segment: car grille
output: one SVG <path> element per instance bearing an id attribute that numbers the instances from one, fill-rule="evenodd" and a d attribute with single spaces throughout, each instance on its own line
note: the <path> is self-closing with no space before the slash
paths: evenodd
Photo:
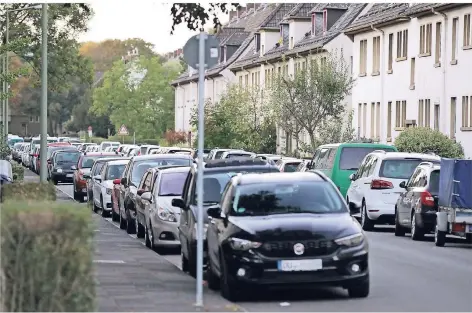
<path id="1" fill-rule="evenodd" d="M 312 240 L 290 241 L 286 241 L 266 242 L 259 248 L 259 252 L 263 255 L 269 257 L 294 257 L 319 256 L 328 255 L 332 253 L 336 250 L 338 246 L 331 240 L 323 240 Z M 299 255 L 295 254 L 294 249 L 294 245 L 299 243 L 303 244 L 305 248 L 303 254 Z"/>

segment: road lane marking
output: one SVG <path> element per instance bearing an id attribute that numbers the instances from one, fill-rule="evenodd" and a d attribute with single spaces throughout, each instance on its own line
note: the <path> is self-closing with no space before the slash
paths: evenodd
<path id="1" fill-rule="evenodd" d="M 106 264 L 123 264 L 126 262 L 122 260 L 94 260 L 93 263 Z"/>

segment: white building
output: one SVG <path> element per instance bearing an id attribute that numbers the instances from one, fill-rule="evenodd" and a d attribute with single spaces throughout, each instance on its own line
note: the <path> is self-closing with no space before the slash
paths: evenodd
<path id="1" fill-rule="evenodd" d="M 277 5 L 273 4 L 259 4 L 249 3 L 238 11 L 230 12 L 230 21 L 216 35 L 220 42 L 219 64 L 207 70 L 205 77 L 205 100 L 213 103 L 217 103 L 222 95 L 226 90 L 228 85 L 235 82 L 236 76 L 227 68 L 239 58 L 245 56 L 250 47 L 254 31 L 273 13 Z M 172 83 L 175 89 L 175 131 L 193 131 L 191 124 L 191 117 L 198 103 L 198 72 L 189 66 L 188 70 Z"/>
<path id="2" fill-rule="evenodd" d="M 234 63 L 230 68 L 235 74 L 239 83 L 244 86 L 257 85 L 263 87 L 270 82 L 273 73 L 292 75 L 299 69 L 303 68 L 315 57 L 321 57 L 328 52 L 336 52 L 344 57 L 345 64 L 351 64 L 352 60 L 353 43 L 348 36 L 344 35 L 342 31 L 358 16 L 369 9 L 370 5 L 365 4 L 329 3 L 307 3 L 295 4 L 279 4 L 274 16 L 263 24 L 254 35 L 251 51 Z M 277 153 L 285 153 L 295 151 L 301 142 L 310 143 L 307 133 L 302 130 L 297 141 L 294 135 L 278 126 L 277 143 Z M 348 112 L 351 108 L 351 100 L 349 96 L 343 100 Z"/>
<path id="3" fill-rule="evenodd" d="M 383 143 L 394 143 L 395 139 L 405 127 L 418 125 L 437 129 L 460 142 L 463 146 L 466 157 L 472 157 L 472 50 L 471 23 L 472 5 L 467 3 L 447 4 L 395 4 L 384 3 L 373 5 L 366 14 L 361 15 L 344 33 L 350 36 L 354 42 L 353 59 L 353 74 L 356 78 L 356 83 L 352 93 L 352 105 L 355 112 L 354 125 L 360 137 L 376 139 Z"/>

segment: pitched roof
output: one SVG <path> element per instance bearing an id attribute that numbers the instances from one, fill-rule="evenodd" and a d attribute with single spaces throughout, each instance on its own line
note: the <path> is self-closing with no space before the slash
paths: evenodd
<path id="1" fill-rule="evenodd" d="M 261 28 L 266 28 L 279 29 L 279 24 L 284 18 L 297 4 L 293 3 L 284 3 L 282 4 L 278 4 L 273 13 L 273 14 L 268 17 L 261 26 Z"/>
<path id="2" fill-rule="evenodd" d="M 408 10 L 409 4 L 407 3 L 376 3 L 364 14 L 356 20 L 347 28 L 345 30 L 346 33 L 361 30 L 372 25 L 376 25 L 396 20 L 404 16 L 403 14 L 407 8 Z"/>
<path id="3" fill-rule="evenodd" d="M 298 4 L 290 11 L 284 16 L 283 22 L 286 22 L 291 19 L 298 18 L 311 18 L 311 16 L 310 11 L 311 11 L 313 7 L 317 5 L 316 3 L 300 3 L 302 4 Z"/>
<path id="4" fill-rule="evenodd" d="M 250 33 L 245 31 L 236 31 L 225 39 L 224 41 L 220 42 L 220 46 L 229 45 L 237 46 L 242 44 L 247 37 L 248 37 Z"/>
<path id="5" fill-rule="evenodd" d="M 421 3 L 419 4 L 415 4 L 406 9 L 403 14 L 406 16 L 410 16 L 411 17 L 421 15 L 429 14 L 433 14 L 432 9 L 444 9 L 448 7 L 454 7 L 458 6 L 469 5 L 469 3 Z"/>

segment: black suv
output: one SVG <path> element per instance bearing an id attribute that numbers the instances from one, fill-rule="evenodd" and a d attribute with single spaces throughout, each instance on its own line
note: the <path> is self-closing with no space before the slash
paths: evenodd
<path id="1" fill-rule="evenodd" d="M 256 173 L 279 172 L 276 167 L 258 159 L 248 158 L 239 158 L 237 159 L 221 159 L 208 161 L 204 166 L 204 200 L 203 198 L 205 229 L 207 226 L 208 218 L 206 214 L 206 208 L 220 202 L 222 192 L 224 187 L 233 176 L 239 173 Z M 196 193 L 197 175 L 197 165 L 194 164 L 187 177 L 182 194 L 183 198 L 172 199 L 172 205 L 182 209 L 179 227 L 179 235 L 181 244 L 182 270 L 190 273 L 191 276 L 196 277 L 197 235 L 197 197 Z M 204 244 L 205 249 L 207 244 Z"/>
<path id="2" fill-rule="evenodd" d="M 56 186 L 60 182 L 66 182 L 73 183 L 73 171 L 71 167 L 76 164 L 82 153 L 80 151 L 72 149 L 68 150 L 57 150 L 52 153 L 50 163 L 51 167 L 47 169 L 51 171 L 49 172 L 50 178 Z"/>
<path id="3" fill-rule="evenodd" d="M 222 295 L 230 301 L 240 300 L 253 286 L 266 287 L 276 286 L 287 287 L 304 285 L 335 286 L 346 288 L 350 297 L 367 297 L 370 289 L 368 261 L 368 245 L 364 234 L 358 222 L 351 217 L 347 205 L 335 185 L 321 172 L 276 173 L 236 175 L 225 187 L 220 204 L 208 208 L 207 214 L 212 218 L 207 231 L 208 262 L 207 267 L 207 279 L 209 287 L 213 289 L 221 288 Z"/>
<path id="4" fill-rule="evenodd" d="M 439 178 L 440 172 L 440 165 L 429 162 L 421 162 L 407 182 L 402 182 L 399 186 L 406 189 L 398 198 L 395 208 L 395 236 L 404 236 L 408 230 L 413 240 L 419 240 L 423 239 L 425 234 L 433 232 L 436 225 L 436 213 L 438 209 Z"/>

